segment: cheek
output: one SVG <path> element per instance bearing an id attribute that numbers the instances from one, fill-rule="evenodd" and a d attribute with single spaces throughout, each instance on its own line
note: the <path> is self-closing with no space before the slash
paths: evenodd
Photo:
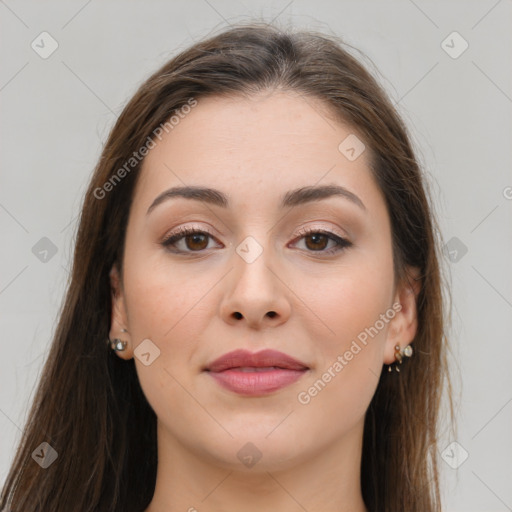
<path id="1" fill-rule="evenodd" d="M 153 265 L 149 264 L 134 266 L 127 272 L 126 292 L 129 299 L 127 306 L 131 326 L 136 339 L 147 337 L 153 338 L 164 347 L 168 346 L 176 338 L 186 341 L 184 336 L 191 337 L 196 331 L 201 332 L 205 318 L 205 310 L 208 297 L 206 293 L 215 283 L 214 279 L 203 275 L 200 279 L 195 272 L 174 271 L 167 265 Z"/>
<path id="2" fill-rule="evenodd" d="M 326 276 L 307 279 L 302 279 L 297 282 L 297 295 L 304 298 L 304 302 L 311 312 L 312 321 L 309 326 L 315 330 L 315 335 L 312 339 L 323 339 L 329 352 L 342 350 L 361 333 L 370 328 L 392 305 L 393 277 L 392 272 L 386 269 L 387 265 L 360 265 L 347 266 Z M 379 321 L 378 328 L 384 335 L 386 330 Z"/>
<path id="3" fill-rule="evenodd" d="M 215 309 L 212 300 L 213 294 L 206 293 L 218 280 L 203 274 L 199 280 L 196 273 L 173 272 L 167 267 L 148 264 L 143 266 L 127 268 L 125 285 L 130 331 L 136 347 L 143 339 L 149 339 L 159 348 L 159 355 L 149 366 L 145 366 L 137 357 L 134 358 L 139 381 L 146 397 L 158 416 L 167 419 L 169 423 L 183 421 L 171 420 L 174 408 L 190 408 L 190 399 L 182 386 L 189 390 L 193 390 L 193 378 L 197 363 L 193 359 L 198 349 L 198 342 L 208 326 L 209 320 Z"/>
<path id="4" fill-rule="evenodd" d="M 163 399 L 166 404 L 170 396 L 179 396 L 182 392 L 178 382 L 190 388 L 195 385 L 194 376 L 200 372 L 199 365 L 203 360 L 196 355 L 201 350 L 200 341 L 211 326 L 212 318 L 218 310 L 218 295 L 214 291 L 224 273 L 217 274 L 193 270 L 192 266 L 175 271 L 168 262 L 146 260 L 135 265 L 134 257 L 126 266 L 125 286 L 130 330 L 136 348 L 142 340 L 149 339 L 158 347 L 159 355 L 151 365 L 146 367 L 135 356 L 135 361 L 140 382 L 147 397 L 152 405 Z"/>
<path id="5" fill-rule="evenodd" d="M 299 404 L 298 409 L 305 421 L 312 422 L 310 442 L 314 442 L 315 435 L 321 435 L 328 439 L 334 438 L 342 431 L 349 431 L 363 418 L 377 387 L 383 364 L 384 344 L 389 322 L 383 322 L 380 317 L 388 311 L 392 287 L 392 279 L 387 282 L 377 279 L 378 274 L 353 270 L 348 274 L 340 275 L 337 280 L 330 280 L 328 286 L 323 286 L 323 292 L 310 295 L 311 301 L 307 303 L 323 322 L 313 322 L 304 324 L 309 331 L 309 337 L 316 341 L 316 365 L 310 380 L 300 390 L 301 394 L 296 397 Z M 329 422 L 324 420 L 328 410 Z"/>
<path id="6" fill-rule="evenodd" d="M 349 428 L 364 415 L 376 389 L 383 364 L 386 334 L 395 311 L 391 309 L 393 286 L 392 257 L 382 252 L 380 258 L 366 257 L 359 255 L 352 260 L 346 259 L 346 264 L 328 276 L 304 281 L 300 293 L 306 300 L 308 307 L 316 314 L 310 316 L 315 321 L 303 322 L 305 329 L 309 331 L 309 338 L 315 340 L 316 356 L 316 367 L 308 388 L 300 389 L 304 393 L 299 401 L 311 417 L 322 414 L 322 407 L 330 409 L 337 424 Z M 312 288 L 313 280 L 317 286 Z"/>

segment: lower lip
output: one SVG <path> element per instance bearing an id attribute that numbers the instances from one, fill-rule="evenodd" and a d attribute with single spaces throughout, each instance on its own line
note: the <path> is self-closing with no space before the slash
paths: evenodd
<path id="1" fill-rule="evenodd" d="M 229 390 L 242 395 L 249 396 L 256 396 L 271 393 L 291 384 L 295 382 L 302 377 L 307 370 L 299 370 L 277 369 L 254 372 L 243 372 L 237 369 L 229 369 L 221 372 L 208 372 L 220 385 Z"/>

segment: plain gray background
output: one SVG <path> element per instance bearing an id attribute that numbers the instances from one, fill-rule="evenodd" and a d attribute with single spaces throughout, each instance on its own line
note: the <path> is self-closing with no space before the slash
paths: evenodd
<path id="1" fill-rule="evenodd" d="M 152 1 L 88 1 L 48 2 L 0 0 L 2 66 L 0 73 L 2 163 L 0 193 L 0 221 L 2 237 L 0 291 L 2 354 L 0 361 L 0 482 L 4 481 L 16 443 L 20 438 L 27 409 L 50 343 L 67 280 L 76 221 L 85 187 L 115 118 L 141 82 L 171 56 L 216 29 L 254 17 L 335 34 L 365 53 L 378 69 L 380 78 L 407 124 L 434 195 L 434 203 L 447 247 L 445 264 L 449 269 L 453 295 L 452 360 L 459 428 L 456 438 L 443 441 L 441 463 L 446 512 L 498 512 L 512 510 L 512 339 L 512 266 L 511 82 L 511 1 L 317 1 L 288 0 L 251 2 L 231 0 Z M 51 49 L 51 40 L 41 32 L 48 32 L 59 47 L 45 59 L 30 46 L 34 42 L 40 53 Z M 49 243 L 47 237 L 58 252 L 40 253 Z"/>

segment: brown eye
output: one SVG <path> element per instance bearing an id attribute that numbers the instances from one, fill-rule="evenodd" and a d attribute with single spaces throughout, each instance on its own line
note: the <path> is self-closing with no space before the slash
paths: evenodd
<path id="1" fill-rule="evenodd" d="M 304 237 L 305 239 L 307 248 L 313 250 L 324 250 L 327 246 L 330 239 L 323 233 L 314 233 L 308 235 Z M 309 240 L 312 243 L 308 243 Z"/>
<path id="2" fill-rule="evenodd" d="M 185 254 L 194 252 L 198 253 L 203 251 L 208 248 L 210 240 L 213 240 L 213 236 L 206 232 L 191 228 L 185 228 L 180 230 L 176 233 L 172 234 L 162 241 L 161 245 L 173 253 L 181 253 Z"/>
<path id="3" fill-rule="evenodd" d="M 325 231 L 316 229 L 308 229 L 300 231 L 300 236 L 297 243 L 303 241 L 306 252 L 318 253 L 320 255 L 330 255 L 344 250 L 352 246 L 352 242 L 329 231 Z M 330 242 L 333 244 L 329 247 Z"/>
<path id="4" fill-rule="evenodd" d="M 187 248 L 191 250 L 201 250 L 205 249 L 208 245 L 208 235 L 201 233 L 195 233 L 190 235 L 186 235 L 184 238 Z"/>

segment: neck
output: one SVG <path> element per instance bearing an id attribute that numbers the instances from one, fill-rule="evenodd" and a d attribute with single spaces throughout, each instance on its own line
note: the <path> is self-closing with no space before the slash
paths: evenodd
<path id="1" fill-rule="evenodd" d="M 264 457 L 250 469 L 241 472 L 239 467 L 230 467 L 186 448 L 158 422 L 158 462 L 156 486 L 152 502 L 146 512 L 218 512 L 222 511 L 257 512 L 264 510 L 278 510 L 282 512 L 296 512 L 306 510 L 310 512 L 366 512 L 360 485 L 360 471 L 363 423 L 359 424 L 335 444 L 330 443 L 324 450 L 308 456 L 301 454 L 293 464 L 287 463 L 287 469 L 269 463 L 263 464 Z"/>

